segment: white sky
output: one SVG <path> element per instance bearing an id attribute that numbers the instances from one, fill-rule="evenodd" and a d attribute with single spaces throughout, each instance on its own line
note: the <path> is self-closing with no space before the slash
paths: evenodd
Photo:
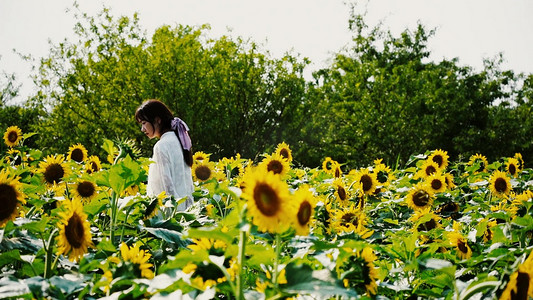
<path id="1" fill-rule="evenodd" d="M 211 25 L 210 36 L 215 37 L 226 34 L 248 38 L 263 45 L 277 58 L 287 51 L 310 58 L 313 63 L 309 68 L 308 73 L 324 66 L 334 53 L 350 42 L 351 34 L 348 30 L 349 8 L 342 0 L 271 0 L 267 1 L 245 0 L 99 0 L 79 0 L 81 10 L 90 14 L 100 11 L 103 5 L 109 7 L 114 16 L 124 15 L 131 16 L 135 12 L 139 13 L 141 25 L 151 35 L 156 28 L 165 24 L 199 25 L 207 23 Z M 458 57 L 460 65 L 468 65 L 478 69 L 482 66 L 483 58 L 492 58 L 502 51 L 505 61 L 502 67 L 516 72 L 533 73 L 533 17 L 533 0 L 370 0 L 367 7 L 369 24 L 374 25 L 382 19 L 384 27 L 397 34 L 407 28 L 414 29 L 419 20 L 427 29 L 436 28 L 437 32 L 428 43 L 434 61 Z M 72 13 L 65 13 L 66 9 L 72 7 L 72 0 L 0 0 L 0 72 L 14 73 L 22 86 L 20 100 L 31 94 L 33 83 L 28 78 L 31 65 L 21 60 L 12 50 L 38 58 L 48 55 L 48 39 L 57 44 L 65 38 L 73 37 L 74 19 Z"/>

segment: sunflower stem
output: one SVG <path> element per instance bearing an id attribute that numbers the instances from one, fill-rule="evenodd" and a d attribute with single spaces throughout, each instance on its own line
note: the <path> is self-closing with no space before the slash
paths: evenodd
<path id="1" fill-rule="evenodd" d="M 126 214 L 124 222 L 124 224 L 127 224 L 127 221 L 130 213 L 133 207 L 134 206 L 130 206 L 127 211 Z M 125 229 L 125 226 L 122 226 L 121 234 L 119 244 L 121 244 L 122 243 Z"/>
<path id="2" fill-rule="evenodd" d="M 240 232 L 239 242 L 238 255 L 238 270 L 236 280 L 235 296 L 237 300 L 241 300 L 244 299 L 243 290 L 243 268 L 245 256 L 245 248 L 247 235 L 245 230 L 241 229 Z"/>
<path id="3" fill-rule="evenodd" d="M 110 211 L 111 209 L 110 220 L 110 240 L 113 246 L 114 245 L 115 245 L 114 237 L 115 238 L 114 230 L 116 215 L 117 198 L 117 194 L 113 190 L 111 197 L 111 203 Z"/>
<path id="4" fill-rule="evenodd" d="M 54 229 L 50 235 L 45 247 L 46 251 L 45 263 L 44 278 L 48 278 L 51 276 L 52 266 L 53 245 L 55 234 L 59 231 L 57 230 L 59 229 L 55 228 Z"/>
<path id="5" fill-rule="evenodd" d="M 277 291 L 278 287 L 278 273 L 279 259 L 281 251 L 281 238 L 279 233 L 276 233 L 275 248 L 276 253 L 275 257 L 273 275 L 272 280 L 274 284 L 274 287 Z"/>

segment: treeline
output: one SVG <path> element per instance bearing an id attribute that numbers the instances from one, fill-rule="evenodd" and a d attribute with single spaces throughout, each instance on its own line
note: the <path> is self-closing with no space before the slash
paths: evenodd
<path id="1" fill-rule="evenodd" d="M 103 139 L 132 139 L 146 156 L 150 156 L 153 142 L 144 136 L 134 118 L 134 111 L 145 99 L 156 98 L 168 104 L 175 114 L 185 120 L 190 127 L 195 151 L 211 152 L 213 160 L 238 154 L 248 158 L 257 158 L 259 154 L 272 151 L 279 142 L 290 144 L 296 164 L 316 167 L 328 156 L 353 168 L 371 163 L 374 159 L 381 158 L 390 165 L 405 163 L 410 155 L 436 149 L 447 150 L 452 159 L 460 160 L 476 153 L 483 154 L 490 160 L 521 153 L 527 165 L 533 165 L 532 112 L 533 76 L 500 69 L 500 60 L 486 61 L 482 71 L 458 64 L 458 59 L 430 62 L 427 42 L 435 34 L 420 24 L 411 32 L 408 28 L 397 37 L 379 26 L 369 27 L 353 7 L 349 23 L 353 36 L 346 49 L 338 52 L 328 67 L 314 71 L 312 80 L 306 80 L 303 74 L 311 61 L 290 53 L 276 59 L 254 42 L 240 37 L 224 36 L 216 39 L 209 36 L 209 26 L 194 27 L 182 25 L 160 27 L 150 36 L 140 27 L 138 16 L 114 18 L 107 8 L 95 16 L 77 15 L 78 23 L 74 29 L 78 38 L 51 46 L 49 56 L 40 60 L 35 80 L 39 91 L 20 107 L 4 104 L 17 92 L 11 80 L 1 86 L 0 106 L 1 130 L 16 124 L 25 132 L 39 133 L 30 139 L 33 146 L 47 153 L 66 153 L 71 145 L 81 143 L 93 154 L 103 156 Z"/>

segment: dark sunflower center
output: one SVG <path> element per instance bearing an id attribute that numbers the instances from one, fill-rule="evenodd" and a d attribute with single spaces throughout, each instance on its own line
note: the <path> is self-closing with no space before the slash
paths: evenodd
<path id="1" fill-rule="evenodd" d="M 300 205 L 297 215 L 297 219 L 300 225 L 304 225 L 308 224 L 309 221 L 311 216 L 312 208 L 309 202 L 307 201 L 303 201 Z"/>
<path id="2" fill-rule="evenodd" d="M 362 176 L 361 177 L 360 182 L 361 182 L 364 193 L 365 192 L 369 191 L 373 186 L 373 182 L 371 177 L 369 175 L 365 174 Z"/>
<path id="3" fill-rule="evenodd" d="M 424 223 L 420 224 L 417 228 L 418 231 L 428 231 L 433 229 L 436 228 L 437 224 L 437 223 L 434 219 L 430 219 L 430 220 Z"/>
<path id="4" fill-rule="evenodd" d="M 428 174 L 428 176 L 436 172 L 436 170 L 434 166 L 430 165 L 431 166 L 427 166 L 425 170 L 427 176 Z"/>
<path id="5" fill-rule="evenodd" d="M 494 183 L 494 187 L 497 192 L 502 193 L 506 191 L 507 189 L 507 183 L 505 179 L 503 178 L 497 178 Z"/>
<path id="6" fill-rule="evenodd" d="M 432 157 L 432 161 L 436 163 L 440 167 L 442 166 L 443 162 L 444 161 L 442 156 L 440 155 L 436 155 Z"/>
<path id="7" fill-rule="evenodd" d="M 334 176 L 336 177 L 334 178 L 339 178 L 341 175 L 341 170 L 338 166 L 335 170 Z"/>
<path id="8" fill-rule="evenodd" d="M 284 148 L 280 150 L 279 154 L 286 159 L 289 159 L 289 151 L 285 148 Z"/>
<path id="9" fill-rule="evenodd" d="M 355 226 L 356 228 L 358 225 L 359 220 L 357 216 L 358 215 L 356 215 L 352 213 L 347 213 L 343 215 L 341 219 L 342 220 L 342 224 L 351 224 Z"/>
<path id="10" fill-rule="evenodd" d="M 66 238 L 70 245 L 74 248 L 80 248 L 83 244 L 84 239 L 85 235 L 85 230 L 83 225 L 83 221 L 77 213 L 74 213 L 68 221 L 68 223 L 65 227 L 65 234 Z"/>
<path id="11" fill-rule="evenodd" d="M 468 253 L 468 248 L 466 244 L 461 240 L 459 240 L 457 244 L 458 249 L 463 253 Z"/>
<path id="12" fill-rule="evenodd" d="M 57 163 L 53 163 L 46 167 L 46 169 L 44 173 L 45 180 L 50 184 L 59 183 L 62 179 L 65 173 L 64 169 L 61 165 Z"/>
<path id="13" fill-rule="evenodd" d="M 89 173 L 95 172 L 98 171 L 98 166 L 96 162 L 91 162 L 90 164 Z"/>
<path id="14" fill-rule="evenodd" d="M 510 164 L 509 167 L 509 173 L 514 176 L 516 174 L 517 170 L 515 165 L 514 164 Z"/>
<path id="15" fill-rule="evenodd" d="M 253 193 L 253 198 L 257 207 L 262 214 L 268 216 L 272 216 L 276 214 L 279 210 L 281 206 L 281 201 L 278 195 L 274 189 L 270 185 L 263 183 L 258 183 L 255 187 Z"/>
<path id="16" fill-rule="evenodd" d="M 277 160 L 271 160 L 267 165 L 267 170 L 272 172 L 275 174 L 281 174 L 283 170 L 283 166 L 281 162 Z"/>
<path id="17" fill-rule="evenodd" d="M 337 188 L 337 192 L 340 199 L 341 200 L 343 201 L 346 200 L 347 196 L 347 194 L 345 190 L 342 186 L 340 186 Z"/>
<path id="18" fill-rule="evenodd" d="M 8 141 L 11 143 L 15 143 L 17 140 L 19 136 L 16 131 L 12 131 L 8 133 Z"/>
<path id="19" fill-rule="evenodd" d="M 433 179 L 431 182 L 431 185 L 432 189 L 437 190 L 441 189 L 443 185 L 443 182 L 441 180 L 437 179 Z"/>
<path id="20" fill-rule="evenodd" d="M 459 209 L 459 207 L 457 203 L 453 202 L 447 202 L 441 207 L 440 211 L 446 213 L 457 212 Z"/>
<path id="21" fill-rule="evenodd" d="M 78 148 L 76 148 L 72 150 L 71 154 L 71 158 L 75 161 L 79 163 L 84 161 L 84 154 L 82 150 Z"/>
<path id="22" fill-rule="evenodd" d="M 80 182 L 77 187 L 77 191 L 81 197 L 86 198 L 93 196 L 95 193 L 96 189 L 93 183 L 88 181 L 82 181 L 84 182 Z"/>
<path id="23" fill-rule="evenodd" d="M 530 279 L 531 279 L 529 274 L 524 272 L 518 272 L 517 278 L 516 281 L 516 294 L 513 289 L 511 292 L 511 299 L 528 299 L 528 292 L 530 284 Z"/>
<path id="24" fill-rule="evenodd" d="M 365 204 L 365 202 L 364 195 L 362 195 L 358 197 L 357 196 L 358 204 L 360 207 L 360 209 L 363 209 Z"/>
<path id="25" fill-rule="evenodd" d="M 7 220 L 5 219 L 9 218 L 16 209 L 18 204 L 16 191 L 13 186 L 4 183 L 0 185 L 0 221 Z"/>
<path id="26" fill-rule="evenodd" d="M 429 201 L 429 195 L 426 191 L 422 190 L 417 190 L 413 195 L 413 202 L 416 206 L 421 207 L 423 207 L 427 205 Z"/>
<path id="27" fill-rule="evenodd" d="M 379 183 L 383 184 L 383 183 L 387 182 L 388 178 L 388 173 L 384 171 L 379 171 L 377 174 L 377 179 Z"/>
<path id="28" fill-rule="evenodd" d="M 220 268 L 215 265 L 211 263 L 206 263 L 208 264 L 203 264 L 197 265 L 197 267 L 194 273 L 193 272 L 193 276 L 201 276 L 204 281 L 211 280 L 217 281 L 218 279 L 223 277 L 225 276 L 220 269 Z"/>
<path id="29" fill-rule="evenodd" d="M 195 174 L 198 179 L 202 181 L 204 181 L 208 180 L 211 176 L 211 169 L 207 166 L 205 166 L 201 165 L 203 166 L 198 166 L 195 170 Z"/>
<path id="30" fill-rule="evenodd" d="M 492 240 L 493 233 L 491 229 L 489 228 L 488 227 L 484 233 L 484 238 L 488 241 Z"/>

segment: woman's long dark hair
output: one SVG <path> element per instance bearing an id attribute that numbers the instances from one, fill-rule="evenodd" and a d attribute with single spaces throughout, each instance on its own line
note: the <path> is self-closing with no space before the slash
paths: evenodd
<path id="1" fill-rule="evenodd" d="M 171 127 L 171 122 L 174 118 L 174 116 L 168 107 L 162 102 L 153 98 L 142 103 L 137 109 L 135 113 L 135 118 L 138 123 L 140 123 L 143 121 L 149 122 L 153 126 L 157 117 L 161 118 L 161 123 L 160 132 L 164 132 L 172 130 Z M 192 150 L 186 150 L 181 147 L 185 161 L 188 166 L 192 166 L 193 161 Z M 174 132 L 181 144 L 182 142 L 179 137 L 178 132 L 174 131 Z"/>

